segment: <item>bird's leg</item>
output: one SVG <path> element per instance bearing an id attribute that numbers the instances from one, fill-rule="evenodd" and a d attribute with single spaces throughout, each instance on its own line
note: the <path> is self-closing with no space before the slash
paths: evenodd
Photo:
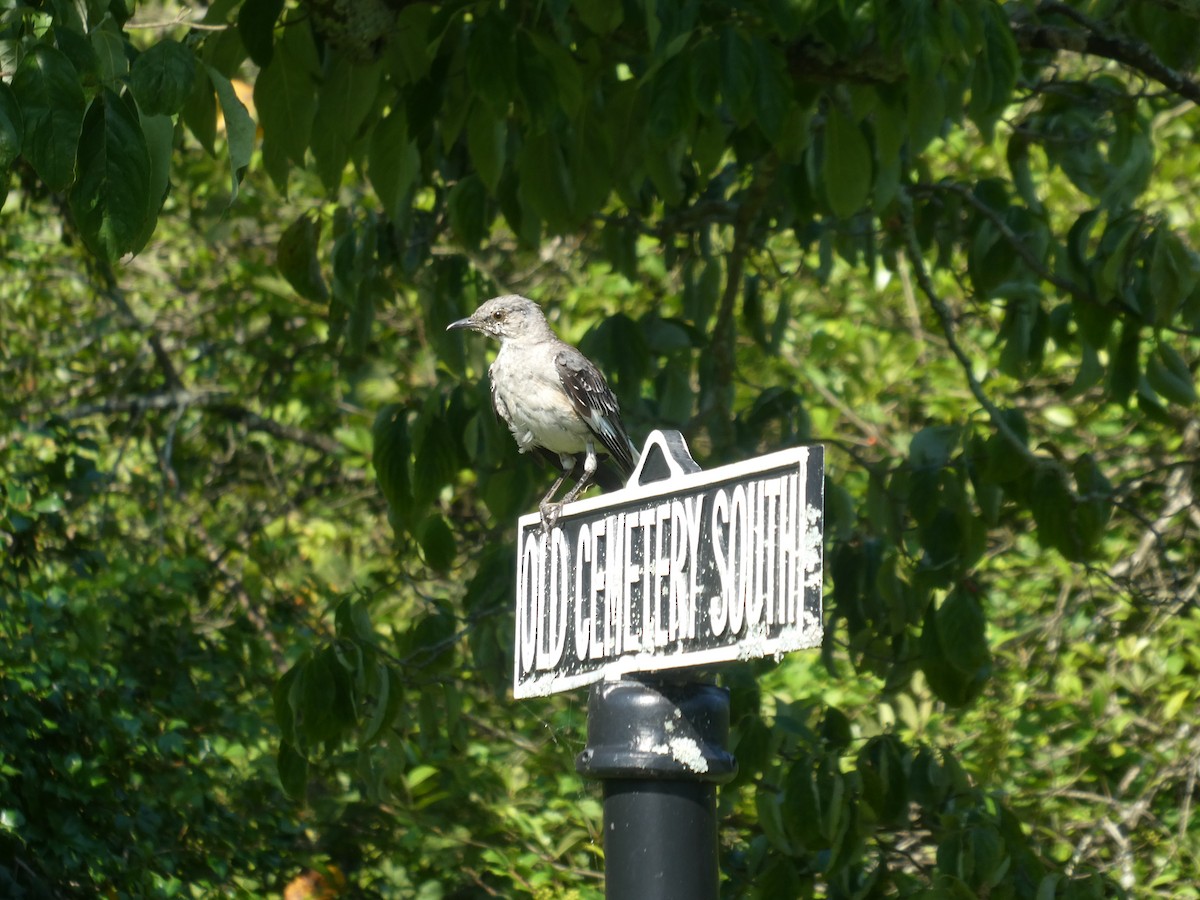
<path id="1" fill-rule="evenodd" d="M 593 441 L 588 440 L 586 444 L 586 453 L 582 476 L 563 498 L 562 504 L 572 502 L 590 483 L 598 467 L 598 459 L 594 447 Z"/>
<path id="2" fill-rule="evenodd" d="M 560 454 L 560 463 L 563 468 L 562 473 L 543 498 L 539 506 L 544 531 L 548 534 L 554 527 L 561 513 L 563 503 L 568 502 L 567 498 L 559 502 L 552 502 L 553 497 L 574 467 L 574 458 L 566 454 Z M 568 494 L 568 499 L 572 495 Z"/>

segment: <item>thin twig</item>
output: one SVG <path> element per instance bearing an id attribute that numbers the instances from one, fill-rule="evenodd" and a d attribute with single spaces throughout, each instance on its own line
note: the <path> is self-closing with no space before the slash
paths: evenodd
<path id="1" fill-rule="evenodd" d="M 341 448 L 339 442 L 328 436 L 266 418 L 244 406 L 228 401 L 229 391 L 222 389 L 203 389 L 191 390 L 179 388 L 150 394 L 111 398 L 100 403 L 83 405 L 58 413 L 64 418 L 70 420 L 93 416 L 152 410 L 181 410 L 192 407 L 208 410 L 224 418 L 242 425 L 251 431 L 258 431 L 327 454 L 338 453 Z"/>
<path id="2" fill-rule="evenodd" d="M 907 253 L 918 285 L 933 308 L 940 322 L 948 346 L 962 368 L 970 390 L 989 417 L 992 424 L 1017 453 L 1031 465 L 1037 465 L 1041 462 L 1011 427 L 999 408 L 991 401 L 973 372 L 973 362 L 960 345 L 955 334 L 953 315 L 945 302 L 937 292 L 924 262 L 914 225 L 911 194 L 905 189 L 898 196 Z"/>

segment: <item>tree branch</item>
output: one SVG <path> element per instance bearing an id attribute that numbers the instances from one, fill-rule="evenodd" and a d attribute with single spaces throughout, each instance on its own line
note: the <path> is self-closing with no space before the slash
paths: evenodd
<path id="1" fill-rule="evenodd" d="M 1057 2 L 1044 2 L 1037 9 L 1037 14 L 1044 16 L 1060 15 L 1078 24 L 1081 29 L 1017 20 L 1012 22 L 1013 36 L 1021 50 L 1036 49 L 1071 52 L 1096 56 L 1117 62 L 1141 74 L 1194 103 L 1200 104 L 1200 84 L 1168 66 L 1143 42 L 1109 34 L 1101 23 L 1065 3 Z"/>
<path id="2" fill-rule="evenodd" d="M 1040 461 L 1009 424 L 998 407 L 993 403 L 972 371 L 972 361 L 958 342 L 955 334 L 953 316 L 948 306 L 936 291 L 922 256 L 914 225 L 911 195 L 908 190 L 902 190 L 898 197 L 906 249 L 918 286 L 929 301 L 939 320 L 948 346 L 963 370 L 970 390 L 987 414 L 993 426 L 1019 455 L 1033 465 L 1038 465 Z"/>
<path id="3" fill-rule="evenodd" d="M 281 423 L 263 416 L 242 405 L 227 401 L 230 392 L 223 390 L 196 390 L 178 389 L 151 394 L 109 399 L 100 403 L 83 405 L 59 414 L 64 418 L 70 420 L 93 416 L 152 410 L 179 410 L 194 407 L 208 410 L 228 420 L 241 424 L 251 431 L 263 432 L 277 438 L 312 449 L 324 454 L 333 454 L 340 451 L 341 445 L 333 438 L 295 426 Z"/>

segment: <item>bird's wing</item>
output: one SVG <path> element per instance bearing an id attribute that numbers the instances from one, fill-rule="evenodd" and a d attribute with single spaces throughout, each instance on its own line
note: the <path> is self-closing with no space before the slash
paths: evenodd
<path id="1" fill-rule="evenodd" d="M 599 370 L 579 350 L 564 344 L 555 355 L 554 360 L 561 384 L 576 411 L 596 436 L 626 477 L 632 473 L 634 465 L 632 444 L 621 420 L 618 402 Z"/>

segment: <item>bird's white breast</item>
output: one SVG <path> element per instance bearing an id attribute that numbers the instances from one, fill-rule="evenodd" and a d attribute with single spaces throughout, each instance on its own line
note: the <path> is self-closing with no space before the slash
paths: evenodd
<path id="1" fill-rule="evenodd" d="M 562 389 L 552 352 L 525 352 L 518 355 L 510 352 L 507 344 L 503 344 L 489 371 L 497 399 L 505 407 L 510 428 L 522 453 L 540 445 L 555 453 L 578 453 L 584 451 L 590 432 L 586 424 L 578 415 Z"/>

